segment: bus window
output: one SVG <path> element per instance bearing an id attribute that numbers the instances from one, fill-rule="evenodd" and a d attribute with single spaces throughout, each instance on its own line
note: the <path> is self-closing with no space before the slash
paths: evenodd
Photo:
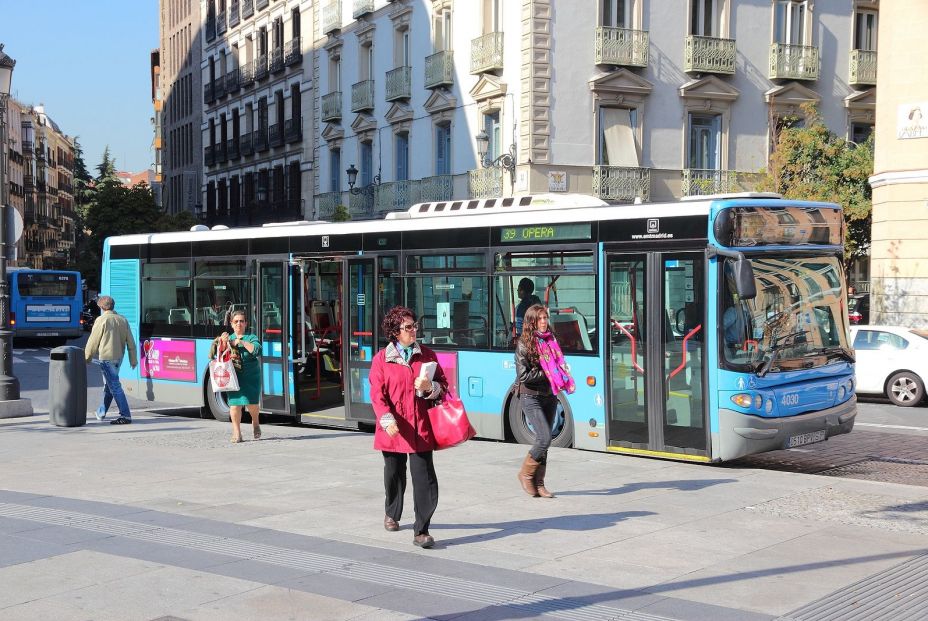
<path id="1" fill-rule="evenodd" d="M 195 265 L 194 294 L 194 335 L 209 338 L 213 338 L 224 330 L 230 330 L 230 314 L 234 307 L 247 309 L 249 326 L 254 326 L 254 318 L 252 314 L 252 289 L 245 261 L 196 261 Z"/>
<path id="2" fill-rule="evenodd" d="M 191 302 L 190 269 L 189 262 L 147 263 L 143 264 L 141 330 L 143 336 L 190 336 L 194 313 Z"/>
<path id="3" fill-rule="evenodd" d="M 487 295 L 484 276 L 411 276 L 406 279 L 406 303 L 419 314 L 419 339 L 423 344 L 456 346 L 460 348 L 486 348 L 489 341 L 489 330 L 486 317 Z"/>
<path id="4" fill-rule="evenodd" d="M 402 282 L 399 276 L 399 263 L 396 256 L 384 256 L 379 258 L 378 275 L 379 314 L 377 326 L 381 325 L 385 314 L 392 308 L 403 303 L 402 290 Z M 380 334 L 379 348 L 386 347 L 387 341 L 385 334 Z"/>

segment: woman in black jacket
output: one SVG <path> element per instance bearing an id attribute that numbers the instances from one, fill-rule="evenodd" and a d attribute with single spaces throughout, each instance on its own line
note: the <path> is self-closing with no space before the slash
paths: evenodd
<path id="1" fill-rule="evenodd" d="M 552 438 L 552 427 L 558 404 L 558 393 L 562 390 L 572 394 L 574 387 L 561 352 L 553 333 L 549 331 L 548 312 L 540 303 L 530 307 L 525 314 L 522 333 L 518 339 L 515 356 L 518 388 L 522 410 L 535 432 L 535 442 L 523 462 L 518 477 L 524 491 L 534 497 L 554 498 L 553 494 L 545 488 L 544 479 L 546 472 L 547 454 Z"/>

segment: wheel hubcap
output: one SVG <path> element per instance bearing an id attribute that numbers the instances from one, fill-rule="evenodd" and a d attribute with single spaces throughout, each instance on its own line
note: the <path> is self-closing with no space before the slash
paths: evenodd
<path id="1" fill-rule="evenodd" d="M 907 402 L 914 399 L 916 390 L 915 383 L 907 378 L 902 378 L 895 383 L 892 388 L 892 391 L 896 399 L 901 402 Z"/>

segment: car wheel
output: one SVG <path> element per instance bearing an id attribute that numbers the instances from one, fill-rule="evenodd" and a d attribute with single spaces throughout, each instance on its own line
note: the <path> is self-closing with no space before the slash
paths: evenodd
<path id="1" fill-rule="evenodd" d="M 925 395 L 925 387 L 923 382 L 918 375 L 909 371 L 902 371 L 893 375 L 888 381 L 886 387 L 886 394 L 890 401 L 894 404 L 901 407 L 911 407 L 920 403 L 923 399 Z"/>
<path id="2" fill-rule="evenodd" d="M 225 393 L 218 393 L 211 390 L 209 379 L 207 377 L 205 388 L 205 396 L 206 406 L 205 410 L 215 419 L 222 422 L 231 422 L 230 408 L 226 400 Z"/>
<path id="3" fill-rule="evenodd" d="M 574 428 L 571 409 L 561 394 L 557 411 L 552 427 L 552 440 L 550 446 L 566 448 L 571 447 L 573 443 Z M 513 439 L 520 444 L 534 444 L 535 434 L 522 411 L 521 402 L 517 395 L 513 395 L 509 402 L 508 413 L 509 428 Z"/>

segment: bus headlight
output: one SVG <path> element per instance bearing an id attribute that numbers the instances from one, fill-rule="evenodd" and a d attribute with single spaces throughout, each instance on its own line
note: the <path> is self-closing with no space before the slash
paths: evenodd
<path id="1" fill-rule="evenodd" d="M 755 395 L 754 400 L 754 408 L 758 410 L 760 410 L 762 406 L 763 402 L 763 400 L 762 396 L 758 394 L 759 395 Z"/>
<path id="2" fill-rule="evenodd" d="M 732 402 L 741 407 L 747 409 L 751 408 L 753 402 L 753 398 L 750 394 L 740 393 L 741 394 L 736 394 L 731 397 Z"/>
<path id="3" fill-rule="evenodd" d="M 839 389 L 838 394 L 838 398 L 839 400 L 843 400 L 846 394 L 846 389 L 845 385 L 841 385 Z"/>
<path id="4" fill-rule="evenodd" d="M 765 411 L 768 415 L 772 413 L 774 407 L 774 403 L 772 399 L 768 398 L 766 401 L 765 407 Z"/>

